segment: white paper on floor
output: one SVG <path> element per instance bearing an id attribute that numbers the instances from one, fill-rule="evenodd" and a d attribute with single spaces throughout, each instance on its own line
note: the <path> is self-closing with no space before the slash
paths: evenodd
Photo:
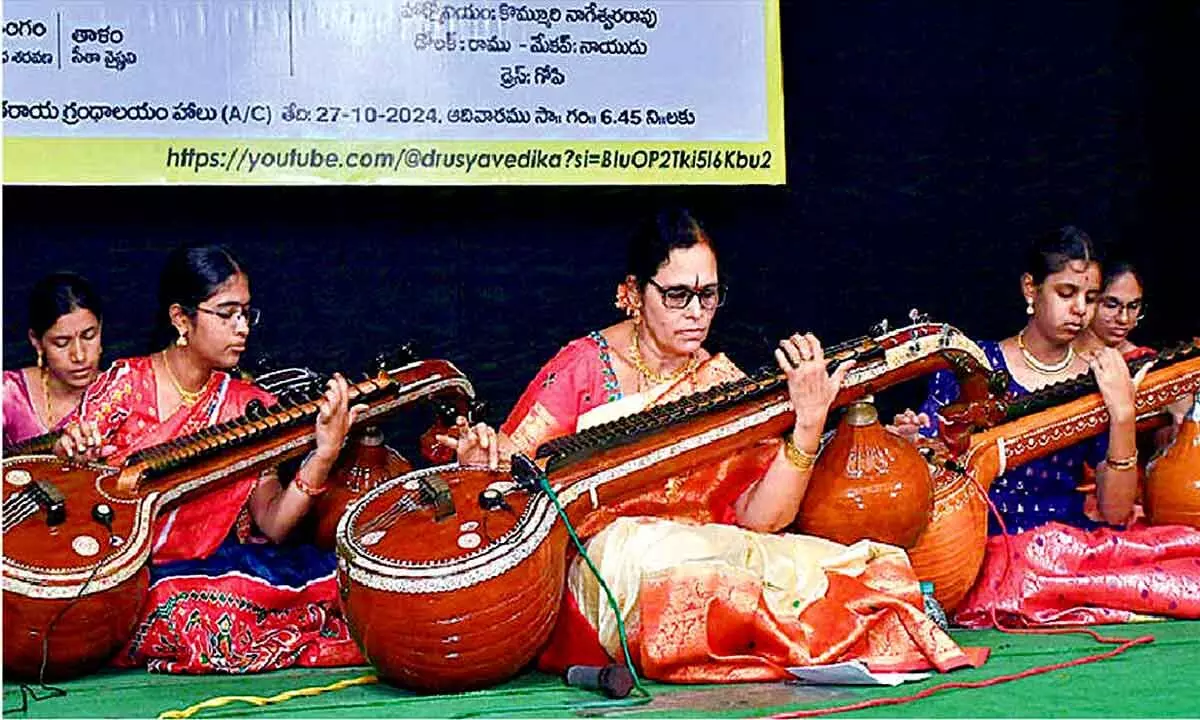
<path id="1" fill-rule="evenodd" d="M 797 667 L 788 668 L 789 672 L 798 679 L 808 684 L 827 685 L 862 685 L 895 686 L 903 683 L 923 680 L 931 676 L 931 672 L 903 673 L 871 672 L 862 661 L 853 660 L 845 662 L 819 666 Z"/>

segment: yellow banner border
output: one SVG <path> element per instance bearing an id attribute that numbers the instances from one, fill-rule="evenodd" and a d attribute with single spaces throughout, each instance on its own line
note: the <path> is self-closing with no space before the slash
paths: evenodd
<path id="1" fill-rule="evenodd" d="M 764 0 L 765 88 L 768 142 L 648 141 L 539 141 L 409 140 L 359 141 L 343 139 L 123 138 L 3 137 L 3 179 L 6 184 L 257 185 L 263 184 L 530 185 L 786 185 L 785 125 L 780 0 Z M 248 159 L 282 152 L 289 155 L 293 148 L 313 159 L 313 154 L 346 158 L 353 154 L 407 154 L 389 167 L 302 166 L 266 168 L 262 161 L 247 173 Z M 431 153 L 438 158 L 476 156 L 469 170 L 422 166 Z M 560 167 L 546 168 L 545 157 L 559 157 Z M 197 169 L 200 155 L 219 161 Z M 190 165 L 169 164 L 170 149 L 177 150 L 176 161 Z M 415 148 L 421 156 L 415 164 L 406 160 Z M 612 162 L 591 163 L 594 154 Z"/>

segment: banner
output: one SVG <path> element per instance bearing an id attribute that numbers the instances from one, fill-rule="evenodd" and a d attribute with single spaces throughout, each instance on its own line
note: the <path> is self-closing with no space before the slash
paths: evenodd
<path id="1" fill-rule="evenodd" d="M 778 0 L 526 0 L 522 2 L 397 0 L 5 0 L 3 32 L 4 181 L 11 183 L 124 183 L 677 184 L 700 183 L 779 184 L 786 182 Z"/>

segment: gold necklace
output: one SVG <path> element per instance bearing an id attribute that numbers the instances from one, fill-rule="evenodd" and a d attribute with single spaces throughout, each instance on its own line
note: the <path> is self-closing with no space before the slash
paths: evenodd
<path id="1" fill-rule="evenodd" d="M 204 394 L 204 391 L 208 384 L 206 380 L 202 386 L 196 391 L 190 391 L 184 388 L 181 383 L 174 374 L 164 350 L 160 353 L 168 378 L 176 391 L 179 395 L 182 403 L 187 406 L 192 406 L 196 404 Z"/>
<path id="2" fill-rule="evenodd" d="M 673 372 L 665 374 L 656 373 L 645 364 L 640 352 L 637 327 L 635 326 L 632 335 L 630 350 L 630 358 L 637 371 L 653 386 L 668 382 L 672 382 L 686 374 L 695 370 L 696 364 L 696 356 L 693 352 L 689 357 L 688 362 Z"/>
<path id="3" fill-rule="evenodd" d="M 1023 339 L 1024 329 L 1017 334 L 1017 344 L 1025 363 L 1034 371 L 1044 375 L 1053 375 L 1062 373 L 1070 367 L 1074 361 L 1075 355 L 1073 347 L 1069 345 L 1065 356 L 1060 362 L 1053 364 L 1048 364 L 1041 361 L 1028 350 Z"/>
<path id="4" fill-rule="evenodd" d="M 41 382 L 46 408 L 46 427 L 52 430 L 55 426 L 55 422 L 52 404 L 52 398 L 49 386 L 49 368 L 41 367 Z"/>

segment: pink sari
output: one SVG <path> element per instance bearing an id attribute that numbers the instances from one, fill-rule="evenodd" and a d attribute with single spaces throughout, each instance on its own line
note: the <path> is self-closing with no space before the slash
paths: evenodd
<path id="1" fill-rule="evenodd" d="M 983 571 L 954 616 L 957 623 L 974 628 L 991 627 L 993 614 L 1003 626 L 1084 625 L 1132 622 L 1149 615 L 1188 619 L 1200 619 L 1200 532 L 1184 526 L 1143 526 L 1126 530 L 1108 529 L 1086 530 L 1059 523 L 1052 523 L 1011 536 L 996 535 L 989 538 Z"/>
<path id="2" fill-rule="evenodd" d="M 33 406 L 32 395 L 28 386 L 24 370 L 3 371 L 2 403 L 3 444 L 6 448 L 32 438 L 62 429 L 71 417 L 70 413 L 58 422 L 54 428 L 47 428 Z"/>
<path id="3" fill-rule="evenodd" d="M 159 516 L 155 524 L 150 593 L 132 640 L 113 662 L 119 666 L 147 666 L 151 671 L 187 673 L 239 673 L 269 671 L 294 666 L 332 666 L 364 663 L 339 610 L 333 556 L 309 546 L 271 545 L 256 537 L 246 503 L 260 478 L 255 473 L 227 480 Z M 106 443 L 116 450 L 107 460 L 116 466 L 136 452 L 241 416 L 252 398 L 271 405 L 273 398 L 261 389 L 220 372 L 213 374 L 199 401 L 160 421 L 156 405 L 157 385 L 149 356 L 118 361 L 89 388 L 80 407 L 80 420 L 96 423 Z"/>

